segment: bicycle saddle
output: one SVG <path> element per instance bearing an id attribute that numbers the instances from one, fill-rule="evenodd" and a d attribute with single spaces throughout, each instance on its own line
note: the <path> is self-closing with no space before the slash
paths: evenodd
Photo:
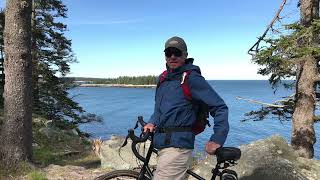
<path id="1" fill-rule="evenodd" d="M 217 157 L 218 164 L 219 163 L 221 163 L 225 161 L 229 161 L 231 160 L 236 161 L 240 159 L 241 155 L 241 150 L 239 148 L 231 147 L 222 147 L 217 149 L 215 154 Z"/>

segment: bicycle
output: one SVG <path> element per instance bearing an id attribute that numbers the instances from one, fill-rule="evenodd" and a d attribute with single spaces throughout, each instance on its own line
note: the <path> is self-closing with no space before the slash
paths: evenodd
<path id="1" fill-rule="evenodd" d="M 124 147 L 127 143 L 129 137 L 132 141 L 131 148 L 134 154 L 137 158 L 143 162 L 143 165 L 140 171 L 128 170 L 116 170 L 100 176 L 94 180 L 108 180 L 115 179 L 119 180 L 128 179 L 149 180 L 153 180 L 153 173 L 155 170 L 155 168 L 151 169 L 149 166 L 149 162 L 152 152 L 157 154 L 158 150 L 153 147 L 153 133 L 143 133 L 143 129 L 139 137 L 134 134 L 134 130 L 139 127 L 139 123 L 142 127 L 147 123 L 143 121 L 143 117 L 139 116 L 134 129 L 131 129 L 128 130 L 128 134 L 122 146 L 120 147 Z M 240 149 L 233 147 L 222 147 L 217 149 L 215 155 L 217 159 L 217 164 L 212 170 L 212 175 L 211 180 L 215 180 L 217 176 L 220 177 L 220 180 L 239 180 L 236 172 L 228 168 L 232 166 L 236 165 L 236 161 L 240 159 L 241 155 Z M 139 143 L 146 142 L 147 140 L 151 141 L 146 157 L 141 156 L 138 152 L 136 145 Z M 186 173 L 199 180 L 205 180 L 205 179 L 189 169 Z"/>

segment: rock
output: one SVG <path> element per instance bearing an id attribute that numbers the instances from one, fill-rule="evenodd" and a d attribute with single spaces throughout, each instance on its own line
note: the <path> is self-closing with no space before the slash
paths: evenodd
<path id="1" fill-rule="evenodd" d="M 43 127 L 39 129 L 39 132 L 44 135 L 48 138 L 50 139 L 51 138 L 57 135 L 58 133 L 56 129 L 49 127 Z"/>
<path id="2" fill-rule="evenodd" d="M 37 143 L 33 142 L 32 145 L 33 148 L 38 148 L 39 146 Z"/>
<path id="3" fill-rule="evenodd" d="M 124 141 L 124 137 L 112 136 L 111 139 L 102 143 L 101 152 L 101 166 L 102 168 L 123 169 L 132 169 L 139 166 L 139 164 L 143 163 L 137 159 L 134 155 L 131 149 L 131 143 L 132 141 L 128 139 L 128 144 L 124 147 L 120 149 L 120 148 Z M 144 154 L 144 158 L 146 154 L 150 143 L 148 140 L 147 142 L 139 145 L 139 150 L 140 154 Z M 156 164 L 156 156 L 154 153 L 151 157 L 149 164 L 151 166 L 155 166 Z"/>
<path id="4" fill-rule="evenodd" d="M 291 146 L 287 143 L 285 139 L 277 135 L 275 135 L 266 139 L 253 142 L 249 144 L 240 146 L 242 153 L 241 158 L 236 166 L 231 167 L 229 168 L 237 172 L 239 179 L 244 180 L 320 180 L 320 160 L 302 158 L 297 155 Z M 124 147 L 120 151 L 121 156 L 119 156 L 119 149 L 125 139 L 115 136 L 114 136 L 110 139 L 102 144 L 102 155 L 101 164 L 103 168 L 124 169 L 131 169 L 138 166 L 137 161 L 131 149 L 131 141 Z M 209 155 L 197 161 L 199 162 L 193 167 L 193 171 L 206 179 L 210 179 L 212 175 L 211 171 L 214 167 L 216 163 L 216 158 Z M 150 165 L 156 165 L 156 156 L 154 155 L 151 160 Z M 139 149 L 142 153 L 143 146 L 142 144 Z M 145 144 L 148 148 L 149 142 Z M 193 177 L 188 178 L 193 180 Z"/>
<path id="5" fill-rule="evenodd" d="M 239 160 L 237 165 L 231 168 L 237 172 L 239 179 L 244 180 L 316 180 L 320 179 L 320 161 L 318 160 L 301 158 L 297 156 L 292 147 L 288 145 L 285 139 L 281 137 L 276 135 L 266 139 L 253 142 L 247 145 L 240 146 L 242 153 L 241 159 Z M 211 179 L 211 170 L 214 166 L 216 162 L 214 156 L 208 156 L 206 158 L 193 168 L 196 173 L 198 173 L 206 179 Z"/>
<path id="6" fill-rule="evenodd" d="M 71 131 L 73 135 L 79 136 L 79 135 L 76 129 L 72 129 Z"/>

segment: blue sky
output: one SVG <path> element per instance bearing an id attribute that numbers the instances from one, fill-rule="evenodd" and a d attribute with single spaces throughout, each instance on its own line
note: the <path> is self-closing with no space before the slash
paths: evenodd
<path id="1" fill-rule="evenodd" d="M 64 0 L 68 8 L 68 17 L 65 21 L 69 30 L 66 34 L 73 41 L 73 50 L 79 62 L 71 65 L 71 72 L 68 76 L 95 77 L 103 78 L 123 76 L 154 75 L 160 74 L 165 69 L 165 63 L 163 51 L 165 41 L 169 38 L 176 35 L 184 38 L 188 46 L 189 56 L 195 58 L 194 64 L 200 66 L 203 76 L 207 79 L 264 79 L 268 78 L 256 74 L 258 67 L 251 63 L 247 50 L 256 42 L 257 37 L 261 35 L 275 14 L 282 0 L 263 0 L 224 1 L 202 0 L 197 1 L 185 0 L 103 0 Z M 289 15 L 290 19 L 299 15 L 299 11 L 296 7 L 297 0 L 288 0 L 289 5 L 285 7 L 283 15 Z M 4 1 L 2 0 L 0 5 L 4 7 Z"/>

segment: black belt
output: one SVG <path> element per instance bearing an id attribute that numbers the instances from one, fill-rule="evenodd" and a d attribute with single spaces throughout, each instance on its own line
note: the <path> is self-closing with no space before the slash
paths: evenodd
<path id="1" fill-rule="evenodd" d="M 165 133 L 180 132 L 188 132 L 192 131 L 192 127 L 189 126 L 185 127 L 187 126 L 183 127 L 171 127 L 157 128 L 157 131 L 155 132 L 160 133 Z"/>
<path id="2" fill-rule="evenodd" d="M 188 132 L 192 131 L 192 127 L 188 126 L 183 126 L 185 127 L 170 127 L 158 128 L 156 129 L 156 133 L 166 133 L 165 136 L 165 144 L 168 145 L 170 144 L 171 140 L 172 131 L 173 132 Z"/>

